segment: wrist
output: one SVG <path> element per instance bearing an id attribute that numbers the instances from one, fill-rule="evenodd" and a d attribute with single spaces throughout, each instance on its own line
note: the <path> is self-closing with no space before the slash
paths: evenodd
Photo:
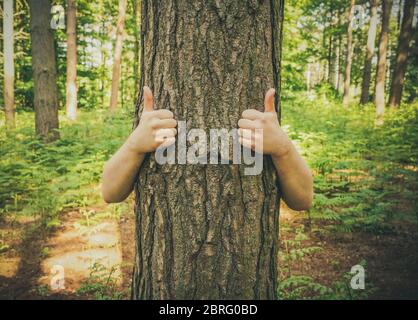
<path id="1" fill-rule="evenodd" d="M 288 141 L 284 144 L 275 148 L 274 152 L 271 153 L 272 158 L 275 160 L 281 160 L 289 156 L 293 147 L 293 146 L 292 142 L 288 139 L 287 139 Z"/>
<path id="2" fill-rule="evenodd" d="M 131 135 L 130 135 L 125 144 L 126 148 L 128 152 L 136 157 L 140 157 L 144 155 L 145 155 L 146 152 L 145 152 L 138 147 L 137 144 L 132 141 L 135 138 Z"/>

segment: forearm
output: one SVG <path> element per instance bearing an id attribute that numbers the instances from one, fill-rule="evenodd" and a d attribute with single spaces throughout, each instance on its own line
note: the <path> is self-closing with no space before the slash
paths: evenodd
<path id="1" fill-rule="evenodd" d="M 305 210 L 309 209 L 312 203 L 313 191 L 313 181 L 311 172 L 303 159 L 299 154 L 293 144 L 290 141 L 290 146 L 289 150 L 286 154 L 279 156 L 272 155 L 272 159 L 279 177 L 280 184 L 283 195 L 283 199 L 290 208 L 296 210 Z"/>
<path id="2" fill-rule="evenodd" d="M 130 148 L 129 139 L 106 164 L 104 168 L 102 183 L 102 192 L 103 198 L 106 202 L 111 203 L 121 202 L 127 198 L 133 189 L 136 177 L 146 155 L 136 153 Z"/>

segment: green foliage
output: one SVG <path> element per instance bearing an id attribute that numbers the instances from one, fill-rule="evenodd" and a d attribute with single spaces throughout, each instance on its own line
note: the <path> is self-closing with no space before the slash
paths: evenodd
<path id="1" fill-rule="evenodd" d="M 301 96 L 283 101 L 284 111 L 283 123 L 290 136 L 300 147 L 315 173 L 314 182 L 314 208 L 309 212 L 314 221 L 329 231 L 349 232 L 360 230 L 380 234 L 393 231 L 390 222 L 394 220 L 411 219 L 415 211 L 413 204 L 418 202 L 417 190 L 418 184 L 418 177 L 416 165 L 418 161 L 418 104 L 405 106 L 396 112 L 388 112 L 384 126 L 374 127 L 374 111 L 371 106 L 361 107 L 353 105 L 350 109 L 343 109 L 338 101 L 331 95 L 318 89 L 316 100 L 311 100 Z"/>
<path id="2" fill-rule="evenodd" d="M 330 285 L 326 285 L 307 275 L 295 274 L 292 270 L 291 262 L 301 265 L 306 264 L 306 258 L 311 257 L 322 251 L 322 247 L 312 246 L 308 245 L 304 242 L 309 240 L 308 232 L 301 227 L 296 230 L 295 239 L 287 238 L 283 240 L 284 248 L 279 253 L 281 273 L 286 275 L 280 277 L 277 293 L 279 299 L 288 300 L 313 299 L 326 300 L 349 300 L 366 299 L 378 289 L 368 280 L 364 289 L 353 289 L 351 286 L 351 280 L 354 275 L 348 272 L 342 274 L 341 277 Z M 340 269 L 339 261 L 332 261 L 335 267 Z M 363 260 L 358 264 L 366 268 L 366 262 Z"/>
<path id="3" fill-rule="evenodd" d="M 353 275 L 349 273 L 345 273 L 340 280 L 336 281 L 330 286 L 323 285 L 315 281 L 312 277 L 306 276 L 292 276 L 279 283 L 278 294 L 279 298 L 285 300 L 298 300 L 303 299 L 326 300 L 356 300 L 367 299 L 377 289 L 373 286 L 367 286 L 364 290 L 360 289 L 352 289 L 350 285 L 350 281 Z"/>
<path id="4" fill-rule="evenodd" d="M 121 292 L 118 290 L 117 277 L 115 277 L 116 267 L 109 268 L 110 270 L 103 265 L 98 263 L 94 263 L 91 268 L 89 278 L 85 280 L 77 291 L 77 294 L 84 297 L 86 296 L 90 296 L 97 300 L 120 300 L 127 297 L 127 292 Z"/>
<path id="5" fill-rule="evenodd" d="M 53 228 L 59 224 L 58 215 L 65 209 L 83 207 L 97 203 L 100 198 L 99 182 L 104 163 L 120 145 L 125 137 L 129 134 L 131 123 L 129 115 L 122 113 L 118 116 L 110 118 L 101 111 L 80 114 L 80 122 L 76 123 L 62 122 L 61 133 L 62 138 L 57 142 L 45 145 L 34 137 L 32 130 L 33 115 L 29 113 L 18 113 L 18 129 L 11 131 L 6 135 L 4 129 L 0 135 L 0 142 L 2 146 L 2 152 L 0 156 L 0 206 L 2 214 L 21 214 L 39 216 L 47 228 Z"/>

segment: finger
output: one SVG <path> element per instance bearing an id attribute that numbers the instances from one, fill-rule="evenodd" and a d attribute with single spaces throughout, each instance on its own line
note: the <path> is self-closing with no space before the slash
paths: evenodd
<path id="1" fill-rule="evenodd" d="M 242 146 L 249 149 L 253 149 L 253 144 L 251 140 L 246 139 L 242 137 L 240 137 L 239 141 Z"/>
<path id="2" fill-rule="evenodd" d="M 251 139 L 255 134 L 255 131 L 252 129 L 248 129 L 240 128 L 238 134 L 239 132 L 239 136 L 247 139 Z"/>
<path id="3" fill-rule="evenodd" d="M 176 141 L 175 137 L 170 137 L 166 139 L 161 143 L 162 144 L 158 147 L 161 148 L 166 148 L 175 143 Z"/>
<path id="4" fill-rule="evenodd" d="M 275 89 L 272 88 L 268 90 L 265 96 L 264 105 L 264 111 L 267 112 L 275 112 L 274 97 L 275 99 Z"/>
<path id="5" fill-rule="evenodd" d="M 245 110 L 242 114 L 242 118 L 245 119 L 254 120 L 258 119 L 262 117 L 263 113 L 257 110 L 253 109 L 247 109 L 249 110 Z"/>
<path id="6" fill-rule="evenodd" d="M 261 128 L 261 124 L 258 122 L 246 119 L 241 119 L 238 121 L 238 125 L 240 128 L 247 129 L 254 129 Z"/>
<path id="7" fill-rule="evenodd" d="M 161 109 L 153 111 L 153 116 L 155 116 L 160 119 L 171 119 L 175 116 L 174 115 L 170 110 L 166 109 Z"/>
<path id="8" fill-rule="evenodd" d="M 156 123 L 155 128 L 175 128 L 177 125 L 177 121 L 174 119 L 159 119 Z"/>
<path id="9" fill-rule="evenodd" d="M 176 129 L 170 128 L 168 129 L 158 129 L 156 133 L 156 141 L 161 142 L 168 138 L 175 137 L 176 133 L 177 133 Z"/>
<path id="10" fill-rule="evenodd" d="M 151 111 L 153 111 L 153 106 L 154 102 L 153 95 L 151 90 L 148 86 L 144 86 L 143 91 L 144 89 L 144 110 L 148 112 Z"/>

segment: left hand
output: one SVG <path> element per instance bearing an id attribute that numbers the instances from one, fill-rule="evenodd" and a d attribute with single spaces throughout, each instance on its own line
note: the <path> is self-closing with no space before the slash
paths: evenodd
<path id="1" fill-rule="evenodd" d="M 241 118 L 238 123 L 239 128 L 240 142 L 243 146 L 275 157 L 280 158 L 287 154 L 291 149 L 292 143 L 280 126 L 279 123 L 277 114 L 274 107 L 275 89 L 269 89 L 265 95 L 264 106 L 264 113 L 254 109 L 249 109 L 244 111 Z M 262 145 L 262 151 L 260 149 Z"/>

